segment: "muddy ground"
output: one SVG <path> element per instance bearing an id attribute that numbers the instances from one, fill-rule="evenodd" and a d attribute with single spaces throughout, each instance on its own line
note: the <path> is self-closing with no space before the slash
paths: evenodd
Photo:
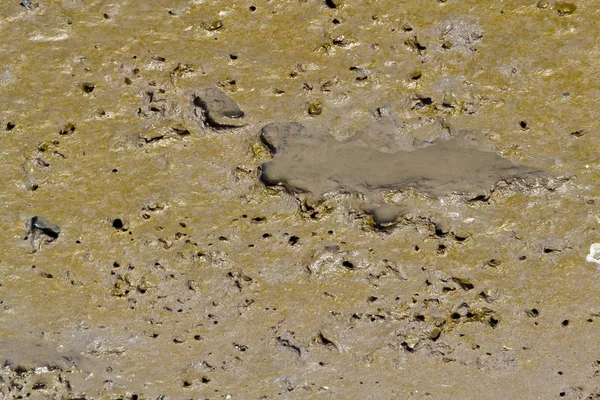
<path id="1" fill-rule="evenodd" d="M 0 397 L 10 399 L 499 399 L 600 399 L 600 308 L 597 265 L 585 261 L 591 243 L 600 242 L 598 127 L 600 6 L 596 2 L 435 0 L 253 1 L 189 0 L 157 1 L 10 0 L 0 3 L 1 244 L 0 265 Z M 260 137 L 263 126 L 297 121 L 310 134 L 297 136 L 288 128 Z"/>

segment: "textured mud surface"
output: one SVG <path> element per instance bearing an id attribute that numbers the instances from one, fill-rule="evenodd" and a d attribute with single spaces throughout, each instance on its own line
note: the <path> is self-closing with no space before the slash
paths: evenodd
<path id="1" fill-rule="evenodd" d="M 600 54 L 596 32 L 600 13 L 597 2 L 510 1 L 189 1 L 13 1 L 0 3 L 0 140 L 1 223 L 0 286 L 0 399 L 270 399 L 281 398 L 448 399 L 453 398 L 594 399 L 600 397 L 600 302 L 597 295 L 598 266 L 585 260 L 591 243 L 599 242 L 598 77 Z"/>

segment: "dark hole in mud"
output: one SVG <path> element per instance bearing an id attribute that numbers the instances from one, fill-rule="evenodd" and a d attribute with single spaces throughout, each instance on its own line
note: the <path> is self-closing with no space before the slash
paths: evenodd
<path id="1" fill-rule="evenodd" d="M 493 328 L 497 326 L 499 322 L 499 320 L 493 316 L 489 318 L 489 325 Z"/>
<path id="2" fill-rule="evenodd" d="M 114 219 L 112 223 L 113 228 L 120 230 L 123 229 L 124 225 L 123 221 L 119 218 L 115 219 Z"/>
<path id="3" fill-rule="evenodd" d="M 520 121 L 520 123 L 519 124 L 522 129 L 526 129 L 527 128 L 527 124 L 526 121 Z"/>
<path id="4" fill-rule="evenodd" d="M 455 312 L 451 314 L 451 318 L 454 319 L 460 319 L 461 317 L 461 315 L 459 313 Z"/>
<path id="5" fill-rule="evenodd" d="M 487 261 L 487 265 L 494 268 L 499 266 L 500 264 L 501 266 L 502 261 L 498 259 L 491 259 Z"/>
<path id="6" fill-rule="evenodd" d="M 224 236 L 219 236 L 219 237 L 218 239 L 222 241 L 228 241 L 228 238 Z"/>
<path id="7" fill-rule="evenodd" d="M 265 233 L 261 236 L 264 238 L 267 238 L 271 237 L 271 234 L 267 233 Z"/>
<path id="8" fill-rule="evenodd" d="M 531 317 L 535 317 L 539 316 L 539 310 L 535 308 L 533 308 L 531 309 L 526 311 L 526 314 Z"/>
<path id="9" fill-rule="evenodd" d="M 291 236 L 288 241 L 290 245 L 294 245 L 297 244 L 300 238 L 299 237 L 294 235 L 295 236 Z"/>
<path id="10" fill-rule="evenodd" d="M 342 22 L 338 19 L 336 18 L 332 20 L 332 23 L 335 24 L 339 24 Z"/>
<path id="11" fill-rule="evenodd" d="M 570 320 L 566 319 L 564 320 L 563 320 L 561 324 L 563 325 L 561 326 L 567 326 L 569 325 L 569 321 Z"/>
<path id="12" fill-rule="evenodd" d="M 252 5 L 252 6 L 249 7 L 249 10 L 252 12 L 256 11 L 257 8 L 256 7 Z"/>
<path id="13" fill-rule="evenodd" d="M 344 266 L 346 268 L 350 269 L 354 269 L 355 267 L 353 263 L 349 261 L 348 262 L 347 260 L 342 262 L 342 266 Z"/>
<path id="14" fill-rule="evenodd" d="M 10 122 L 9 121 L 6 125 L 6 130 L 9 131 L 10 131 L 15 128 L 16 125 L 14 123 Z"/>
<path id="15" fill-rule="evenodd" d="M 94 91 L 95 87 L 95 85 L 91 83 L 83 83 L 81 86 L 82 90 L 87 93 L 90 93 Z"/>

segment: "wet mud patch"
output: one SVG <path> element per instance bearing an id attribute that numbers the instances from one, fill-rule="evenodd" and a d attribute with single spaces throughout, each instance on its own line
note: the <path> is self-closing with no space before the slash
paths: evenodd
<path id="1" fill-rule="evenodd" d="M 25 397 L 50 399 L 67 398 L 85 398 L 85 389 L 94 384 L 99 384 L 102 377 L 96 375 L 108 375 L 103 373 L 103 364 L 74 350 L 60 350 L 48 342 L 42 341 L 18 339 L 5 337 L 0 342 L 0 397 L 8 399 Z"/>
<path id="2" fill-rule="evenodd" d="M 380 129 L 360 132 L 344 140 L 338 140 L 327 132 L 305 126 L 297 122 L 275 122 L 264 126 L 261 131 L 260 138 L 273 154 L 273 159 L 262 165 L 261 180 L 268 186 L 283 185 L 290 193 L 302 193 L 319 203 L 326 195 L 334 193 L 349 193 L 358 196 L 366 201 L 366 210 L 371 213 L 376 226 L 392 224 L 403 212 L 402 204 L 385 204 L 382 197 L 384 191 L 400 192 L 413 190 L 434 198 L 456 196 L 465 201 L 487 200 L 496 188 L 513 185 L 525 191 L 536 184 L 547 185 L 551 180 L 549 175 L 540 170 L 511 162 L 489 149 L 489 145 L 474 134 L 462 132 L 451 134 L 446 139 L 438 138 L 429 142 L 420 142 L 413 138 L 407 142 L 404 133 L 382 125 Z"/>

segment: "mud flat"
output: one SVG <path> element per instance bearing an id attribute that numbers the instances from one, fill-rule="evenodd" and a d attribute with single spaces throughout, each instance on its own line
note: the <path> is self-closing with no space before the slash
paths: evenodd
<path id="1" fill-rule="evenodd" d="M 4 1 L 0 6 L 0 98 L 1 180 L 0 331 L 0 399 L 263 399 L 286 398 L 444 399 L 448 398 L 593 399 L 600 396 L 598 268 L 585 259 L 592 244 L 600 242 L 597 184 L 600 172 L 596 147 L 600 109 L 594 106 L 599 55 L 596 35 L 599 7 L 592 1 L 402 1 L 237 1 L 91 1 Z"/>

